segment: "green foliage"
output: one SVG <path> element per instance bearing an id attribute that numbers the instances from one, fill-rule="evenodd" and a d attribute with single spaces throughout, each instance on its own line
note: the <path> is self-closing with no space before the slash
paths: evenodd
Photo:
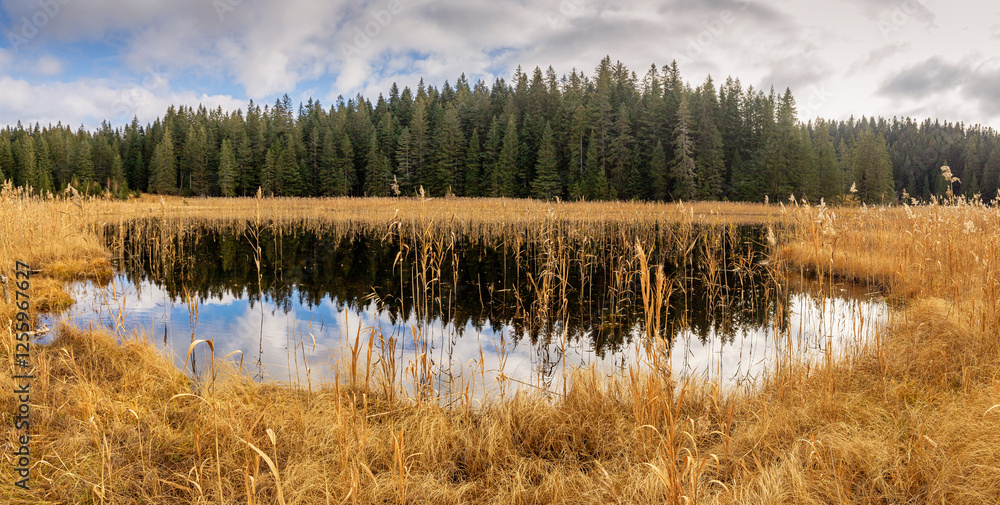
<path id="1" fill-rule="evenodd" d="M 686 96 L 681 102 L 678 111 L 678 122 L 674 132 L 674 147 L 675 157 L 669 168 L 670 177 L 673 182 L 671 196 L 676 199 L 691 200 L 696 197 L 696 167 L 691 155 L 692 146 L 689 135 L 689 117 Z"/>
<path id="2" fill-rule="evenodd" d="M 150 173 L 149 190 L 154 193 L 171 195 L 172 194 L 177 194 L 178 190 L 176 180 L 177 176 L 176 167 L 176 162 L 173 150 L 173 143 L 169 128 L 167 127 L 160 142 L 156 147 L 150 165 Z"/>
<path id="3" fill-rule="evenodd" d="M 892 170 L 892 165 L 884 138 L 881 134 L 876 134 L 868 128 L 863 128 L 852 149 L 852 167 L 854 184 L 856 184 L 857 196 L 861 202 L 870 204 L 894 202 L 895 196 L 893 191 Z"/>
<path id="4" fill-rule="evenodd" d="M 557 166 L 557 162 L 552 130 L 549 124 L 546 124 L 541 141 L 535 173 L 535 178 L 531 185 L 533 198 L 550 200 L 561 195 L 561 187 Z"/>
<path id="5" fill-rule="evenodd" d="M 126 188 L 161 193 L 252 195 L 259 186 L 274 195 L 333 196 L 398 193 L 411 196 L 422 186 L 431 195 L 534 197 L 673 199 L 785 200 L 791 195 L 835 202 L 854 182 L 867 202 L 891 202 L 901 189 L 920 199 L 948 192 L 939 167 L 953 159 L 957 194 L 971 195 L 980 189 L 986 199 L 996 198 L 1000 183 L 1000 138 L 993 129 L 946 122 L 866 118 L 804 124 L 799 121 L 792 90 L 763 92 L 729 77 L 721 87 L 709 77 L 694 89 L 685 83 L 675 62 L 660 68 L 653 64 L 641 79 L 621 63 L 605 57 L 590 76 L 576 70 L 560 79 L 553 69 L 518 70 L 510 81 L 469 83 L 465 77 L 439 88 L 422 83 L 414 90 L 393 85 L 388 96 L 373 102 L 360 95 L 324 107 L 312 99 L 296 108 L 287 95 L 265 108 L 251 101 L 243 110 L 228 112 L 174 105 L 151 124 L 141 125 L 136 120 L 120 129 L 105 123 L 95 130 L 17 125 L 0 130 L 0 177 L 41 190 L 62 188 L 76 179 L 84 191 L 120 193 Z"/>
<path id="6" fill-rule="evenodd" d="M 232 197 L 236 195 L 235 189 L 237 169 L 236 168 L 236 156 L 229 139 L 224 139 L 221 146 L 220 161 L 218 175 L 218 182 L 221 195 L 225 197 Z"/>

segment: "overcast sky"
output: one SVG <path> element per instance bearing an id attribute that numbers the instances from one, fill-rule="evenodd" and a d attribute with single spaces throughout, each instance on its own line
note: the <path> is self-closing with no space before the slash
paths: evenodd
<path id="1" fill-rule="evenodd" d="M 663 1 L 561 0 L 520 1 L 484 0 L 280 0 L 0 0 L 0 125 L 34 121 L 95 127 L 105 118 L 118 125 L 137 115 L 143 124 L 157 119 L 169 104 L 220 106 L 228 110 L 244 107 L 249 99 L 269 104 L 286 92 L 297 103 L 313 97 L 330 106 L 338 95 L 376 97 L 394 81 L 413 87 L 421 76 L 429 84 L 453 83 L 463 71 L 472 82 L 510 76 L 515 67 L 553 66 L 560 76 L 576 67 L 590 75 L 604 55 L 619 60 L 642 77 L 652 63 L 661 66 L 677 59 L 684 79 L 697 86 L 710 74 L 720 84 L 729 74 L 760 89 L 792 87 L 802 118 L 822 117 L 837 119 L 866 115 L 929 117 L 998 127 L 1000 117 L 1000 3 L 928 0 L 885 1 L 699 0 Z"/>

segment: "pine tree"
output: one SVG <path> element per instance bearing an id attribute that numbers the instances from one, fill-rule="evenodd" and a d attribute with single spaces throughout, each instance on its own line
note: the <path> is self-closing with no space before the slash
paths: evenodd
<path id="1" fill-rule="evenodd" d="M 94 167 L 91 155 L 91 140 L 82 129 L 78 136 L 79 140 L 77 146 L 73 172 L 73 176 L 82 182 L 88 185 L 94 181 Z"/>
<path id="2" fill-rule="evenodd" d="M 852 149 L 852 163 L 854 182 L 856 186 L 858 198 L 864 203 L 873 204 L 883 203 L 887 204 L 895 200 L 892 176 L 892 166 L 885 140 L 881 134 L 875 135 L 871 129 L 866 127 L 862 129 Z"/>
<path id="3" fill-rule="evenodd" d="M 341 163 L 337 170 L 343 179 L 343 193 L 337 193 L 340 195 L 347 195 L 351 194 L 351 189 L 354 185 L 357 178 L 356 174 L 355 159 L 353 145 L 349 136 L 343 134 L 339 149 Z"/>
<path id="4" fill-rule="evenodd" d="M 14 166 L 14 159 L 12 151 L 12 147 L 9 138 L 6 134 L 6 132 L 0 132 L 0 182 L 7 180 L 4 178 L 13 178 Z"/>
<path id="5" fill-rule="evenodd" d="M 668 171 L 665 152 L 662 142 L 657 141 L 651 156 L 650 165 L 650 172 L 651 182 L 653 189 L 653 198 L 662 201 L 668 198 L 672 189 L 670 175 Z"/>
<path id="6" fill-rule="evenodd" d="M 550 125 L 546 123 L 542 137 L 535 172 L 535 178 L 531 185 L 532 196 L 537 199 L 550 200 L 561 194 L 555 147 L 553 141 L 553 133 Z"/>
<path id="7" fill-rule="evenodd" d="M 481 196 L 482 160 L 478 130 L 474 129 L 469 139 L 465 162 L 465 186 L 463 196 L 470 197 Z"/>
<path id="8" fill-rule="evenodd" d="M 461 193 L 462 189 L 457 178 L 462 174 L 460 169 L 464 158 L 464 139 L 458 119 L 457 110 L 450 105 L 445 111 L 435 136 L 438 140 L 434 156 L 433 170 L 428 179 L 428 185 L 426 189 L 430 191 L 432 195 L 439 196 L 445 195 L 449 190 Z"/>
<path id="9" fill-rule="evenodd" d="M 204 127 L 195 128 L 192 124 L 188 130 L 187 137 L 183 145 L 183 152 L 182 161 L 189 176 L 188 186 L 192 193 L 199 195 L 207 195 L 211 187 L 209 176 L 207 136 Z"/>
<path id="10" fill-rule="evenodd" d="M 607 200 L 615 198 L 613 192 L 606 176 L 599 152 L 598 140 L 596 132 L 592 132 L 588 144 L 582 187 L 582 191 L 588 200 Z"/>
<path id="11" fill-rule="evenodd" d="M 607 161 L 607 175 L 616 193 L 622 197 L 632 198 L 636 195 L 629 191 L 630 176 L 633 168 L 633 147 L 634 139 L 631 133 L 629 112 L 624 102 L 619 108 L 612 126 L 612 136 Z"/>
<path id="12" fill-rule="evenodd" d="M 272 146 L 266 150 L 264 167 L 260 179 L 260 188 L 263 194 L 269 196 L 273 196 L 276 194 L 277 184 L 276 180 L 278 163 L 276 149 Z"/>
<path id="13" fill-rule="evenodd" d="M 228 138 L 223 140 L 221 146 L 219 170 L 218 171 L 218 182 L 221 195 L 225 197 L 231 197 L 235 196 L 236 176 L 236 158 L 231 142 Z"/>
<path id="14" fill-rule="evenodd" d="M 283 141 L 279 145 L 279 149 L 276 154 L 276 192 L 283 196 L 300 196 L 302 188 L 301 170 L 296 153 L 297 147 L 292 135 L 286 134 Z"/>
<path id="15" fill-rule="evenodd" d="M 672 182 L 672 190 L 671 195 L 673 199 L 693 200 L 696 195 L 696 169 L 694 161 L 691 155 L 692 146 L 690 141 L 689 126 L 690 121 L 686 97 L 682 97 L 678 111 L 678 120 L 674 135 L 674 159 L 670 166 L 669 171 Z"/>
<path id="16" fill-rule="evenodd" d="M 496 196 L 506 196 L 511 197 L 516 195 L 518 191 L 516 177 L 518 170 L 517 166 L 518 140 L 517 126 L 514 117 L 510 116 L 507 122 L 507 126 L 503 138 L 502 145 L 496 167 L 496 175 L 498 182 L 500 194 Z"/>
<path id="17" fill-rule="evenodd" d="M 33 138 L 29 135 L 25 135 L 13 143 L 12 147 L 17 159 L 17 172 L 20 176 L 20 180 L 17 183 L 29 189 L 33 189 L 37 190 L 38 179 L 37 166 L 37 160 Z"/>
<path id="18" fill-rule="evenodd" d="M 491 197 L 496 197 L 501 195 L 501 183 L 498 170 L 499 156 L 502 149 L 503 137 L 500 127 L 500 121 L 494 118 L 487 133 L 485 148 L 482 156 L 483 160 L 482 173 L 482 177 L 480 187 L 480 192 L 482 196 Z"/>
<path id="19" fill-rule="evenodd" d="M 1000 144 L 993 147 L 984 169 L 984 178 L 981 184 L 984 200 L 992 200 L 1000 197 L 1000 167 Z"/>
<path id="20" fill-rule="evenodd" d="M 413 150 L 412 136 L 408 127 L 404 127 L 401 132 L 397 144 L 396 158 L 397 164 L 396 176 L 396 181 L 402 194 L 412 194 L 414 189 L 415 171 L 415 154 Z"/>
<path id="21" fill-rule="evenodd" d="M 694 121 L 694 140 L 693 144 L 697 185 L 697 198 L 704 200 L 716 200 L 722 195 L 723 177 L 725 171 L 723 139 L 717 124 L 720 108 L 712 79 L 709 75 L 706 81 L 698 91 L 698 98 Z"/>
<path id="22" fill-rule="evenodd" d="M 368 163 L 365 170 L 364 191 L 365 195 L 371 197 L 376 197 L 387 196 L 389 192 L 389 183 L 391 170 L 388 158 L 379 150 L 377 139 L 373 136 L 370 143 L 367 159 Z"/>
<path id="23" fill-rule="evenodd" d="M 235 168 L 236 172 L 234 183 L 237 194 L 245 196 L 255 191 L 255 187 L 259 187 L 259 182 L 258 173 L 255 168 L 253 153 L 249 138 L 245 130 L 240 132 L 240 136 L 235 146 L 236 166 Z"/>
<path id="24" fill-rule="evenodd" d="M 837 163 L 836 154 L 829 127 L 825 121 L 819 120 L 816 125 L 814 132 L 814 143 L 816 154 L 817 174 L 819 189 L 819 196 L 829 201 L 838 200 L 842 194 L 843 186 L 843 174 Z"/>
<path id="25" fill-rule="evenodd" d="M 48 143 L 44 137 L 40 137 L 37 143 L 36 154 L 36 173 L 33 182 L 33 186 L 38 190 L 39 194 L 45 194 L 54 191 L 52 180 L 53 164 Z M 120 157 L 119 159 L 119 169 L 120 167 Z"/>
<path id="26" fill-rule="evenodd" d="M 156 147 L 150 163 L 150 173 L 149 190 L 155 193 L 171 195 L 177 193 L 177 181 L 176 162 L 173 150 L 173 142 L 170 129 L 166 128 L 164 132 L 163 137 Z"/>
<path id="27" fill-rule="evenodd" d="M 409 127 L 411 138 L 412 163 L 414 176 L 412 180 L 412 185 L 414 189 L 419 186 L 427 184 L 426 167 L 429 157 L 429 147 L 430 143 L 429 139 L 425 100 L 418 98 L 412 110 L 412 118 Z"/>

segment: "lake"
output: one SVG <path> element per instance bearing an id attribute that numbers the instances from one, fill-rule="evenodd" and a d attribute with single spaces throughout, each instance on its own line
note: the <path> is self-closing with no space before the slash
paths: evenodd
<path id="1" fill-rule="evenodd" d="M 501 241 L 482 235 L 431 237 L 366 229 L 181 226 L 163 234 L 164 228 L 150 222 L 109 227 L 105 234 L 115 257 L 116 274 L 108 286 L 85 282 L 73 285 L 74 306 L 59 316 L 78 326 L 103 325 L 124 337 L 137 331 L 174 356 L 177 365 L 195 374 L 203 372 L 210 352 L 203 344 L 186 360 L 189 344 L 199 338 L 213 341 L 216 357 L 234 360 L 253 378 L 306 386 L 333 379 L 356 339 L 365 347 L 372 327 L 393 350 L 395 374 L 407 374 L 445 398 L 474 381 L 482 392 L 520 386 L 559 390 L 566 369 L 593 366 L 608 373 L 644 361 L 646 336 L 656 333 L 669 343 L 669 363 L 677 377 L 702 377 L 735 386 L 751 383 L 772 369 L 779 355 L 814 358 L 843 351 L 874 336 L 890 311 L 881 297 L 856 286 L 814 281 L 795 275 L 776 275 L 767 258 L 764 226 L 708 226 L 654 231 L 640 261 L 629 237 L 565 237 L 558 232 L 546 238 L 511 235 Z M 659 317 L 651 319 L 645 294 L 655 295 L 657 275 L 662 278 Z M 649 272 L 645 286 L 640 271 Z"/>

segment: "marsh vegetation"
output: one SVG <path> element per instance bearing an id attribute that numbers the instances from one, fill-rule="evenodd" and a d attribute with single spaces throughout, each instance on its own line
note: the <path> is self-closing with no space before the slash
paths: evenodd
<path id="1" fill-rule="evenodd" d="M 2 269 L 19 257 L 38 265 L 37 299 L 59 300 L 67 283 L 86 279 L 117 294 L 148 281 L 190 313 L 181 367 L 150 343 L 159 337 L 129 326 L 129 298 L 109 296 L 108 328 L 62 326 L 38 355 L 38 476 L 32 492 L 12 495 L 12 502 L 127 503 L 174 501 L 197 503 L 781 503 L 938 501 L 975 504 L 1000 497 L 996 377 L 1000 369 L 1000 233 L 998 208 L 963 202 L 912 207 L 832 209 L 802 205 L 575 203 L 446 199 L 144 199 L 128 202 L 75 198 L 43 201 L 7 187 L 3 195 L 2 231 L 31 230 L 22 247 L 0 247 Z M 238 295 L 259 305 L 339 303 L 353 310 L 376 304 L 389 325 L 350 321 L 329 354 L 329 373 L 254 378 L 252 348 L 235 354 L 205 334 L 200 314 L 214 298 Z M 774 356 L 752 384 L 725 385 L 712 374 L 679 374 L 674 359 L 686 332 L 726 341 L 746 325 L 764 328 Z M 895 307 L 883 325 L 872 324 L 870 313 L 849 311 L 848 327 L 873 329 L 841 347 L 823 345 L 821 353 L 804 353 L 798 339 L 818 321 L 795 317 L 802 294 L 821 307 L 854 285 Z M 553 385 L 504 373 L 507 353 L 517 341 L 630 352 L 612 369 L 558 362 Z M 471 325 L 496 342 L 457 366 L 463 373 L 448 383 L 435 381 L 446 362 L 439 353 L 457 327 Z M 303 351 L 315 344 L 301 335 L 287 346 L 301 368 L 317 366 Z"/>

